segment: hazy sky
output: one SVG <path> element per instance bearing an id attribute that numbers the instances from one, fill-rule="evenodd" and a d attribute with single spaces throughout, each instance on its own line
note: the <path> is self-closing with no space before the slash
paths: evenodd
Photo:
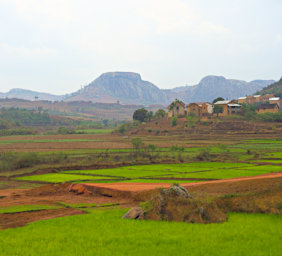
<path id="1" fill-rule="evenodd" d="M 282 0 L 0 0 L 0 93 L 16 87 L 61 94 L 75 91 L 96 78 L 103 72 L 112 71 L 131 71 L 140 73 L 143 79 L 150 81 L 162 88 L 196 84 L 203 77 L 211 74 L 249 81 L 255 79 L 279 79 L 282 75 Z"/>

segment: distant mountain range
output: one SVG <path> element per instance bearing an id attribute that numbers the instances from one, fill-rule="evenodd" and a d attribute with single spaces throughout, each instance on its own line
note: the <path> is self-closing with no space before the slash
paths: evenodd
<path id="1" fill-rule="evenodd" d="M 256 80 L 249 82 L 231 79 L 227 79 L 221 76 L 207 76 L 202 79 L 199 84 L 192 86 L 177 87 L 173 89 L 161 89 L 149 82 L 142 80 L 140 74 L 129 72 L 109 72 L 103 74 L 88 85 L 74 93 L 67 95 L 60 95 L 60 96 L 20 89 L 13 89 L 6 93 L 0 93 L 0 98 L 17 98 L 29 100 L 69 101 L 87 101 L 103 103 L 115 103 L 119 101 L 122 104 L 140 104 L 144 105 L 157 104 L 167 105 L 176 98 L 185 102 L 185 103 L 203 101 L 211 101 L 218 97 L 222 97 L 226 99 L 232 99 L 247 95 L 251 95 L 276 81 L 272 80 Z"/>
<path id="2" fill-rule="evenodd" d="M 15 98 L 29 100 L 41 100 L 56 101 L 60 101 L 64 99 L 65 95 L 55 95 L 47 93 L 43 93 L 29 90 L 17 88 L 13 89 L 12 88 L 9 92 L 5 93 L 0 93 L 0 98 Z"/>

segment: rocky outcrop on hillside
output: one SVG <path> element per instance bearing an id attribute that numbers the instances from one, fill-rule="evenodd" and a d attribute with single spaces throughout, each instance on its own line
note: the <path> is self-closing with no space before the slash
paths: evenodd
<path id="1" fill-rule="evenodd" d="M 167 103 L 168 99 L 165 93 L 152 83 L 142 80 L 140 75 L 136 73 L 128 72 L 111 72 L 103 74 L 84 88 L 74 93 L 67 98 L 66 101 L 80 101 L 82 100 L 87 101 L 109 103 L 114 103 L 118 101 L 124 104 L 141 104 L 145 105 L 154 104 L 160 104 Z"/>
<path id="2" fill-rule="evenodd" d="M 177 89 L 177 92 L 173 89 L 167 91 L 168 96 L 172 99 L 177 98 L 187 103 L 192 102 L 202 102 L 206 101 L 210 102 L 218 97 L 222 97 L 226 99 L 235 99 L 242 96 L 251 95 L 265 86 L 273 82 L 273 80 L 256 80 L 249 82 L 239 80 L 231 79 L 227 79 L 222 76 L 205 76 L 200 82 L 200 83 L 194 86 L 188 86 L 183 87 L 183 90 Z"/>

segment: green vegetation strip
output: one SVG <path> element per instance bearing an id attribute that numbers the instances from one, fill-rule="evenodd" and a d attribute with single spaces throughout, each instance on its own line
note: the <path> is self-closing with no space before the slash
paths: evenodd
<path id="1" fill-rule="evenodd" d="M 0 214 L 7 213 L 17 213 L 22 212 L 37 211 L 44 210 L 57 209 L 61 208 L 60 206 L 46 205 L 20 205 L 18 206 L 4 207 L 0 207 Z"/>
<path id="2" fill-rule="evenodd" d="M 270 139 L 256 139 L 252 140 L 245 140 L 243 141 L 247 143 L 251 143 L 266 144 L 276 144 L 274 143 L 282 144 L 282 140 L 280 139 L 274 139 L 276 140 Z"/>
<path id="3" fill-rule="evenodd" d="M 22 143 L 51 143 L 56 142 L 60 143 L 67 142 L 101 142 L 104 140 L 92 139 L 94 140 L 88 139 L 52 139 L 54 140 L 48 139 L 43 139 L 39 140 L 36 139 L 32 140 L 4 140 L 0 141 L 0 144 L 5 144 Z"/>
<path id="4" fill-rule="evenodd" d="M 208 162 L 200 162 L 202 163 L 178 164 L 164 164 L 150 165 L 130 166 L 108 169 L 86 170 L 68 171 L 64 171 L 60 173 L 53 173 L 38 175 L 20 177 L 16 178 L 17 180 L 38 181 L 54 183 L 73 182 L 75 183 L 80 182 L 105 183 L 116 182 L 128 182 L 167 183 L 180 182 L 178 183 L 191 182 L 198 182 L 207 179 L 226 179 L 247 176 L 253 176 L 262 174 L 282 171 L 282 166 L 278 165 L 259 165 L 236 163 Z M 198 179 L 196 180 L 188 180 L 190 179 Z"/>
<path id="5" fill-rule="evenodd" d="M 54 183 L 61 183 L 75 181 L 91 180 L 94 182 L 97 180 L 103 179 L 107 179 L 106 177 L 96 176 L 81 175 L 69 174 L 53 173 L 49 173 L 51 174 L 46 174 L 29 176 L 19 177 L 15 179 L 19 180 L 34 181 L 38 181 Z"/>
<path id="6" fill-rule="evenodd" d="M 78 130 L 74 131 L 77 133 L 90 134 L 105 134 L 110 133 L 114 130 L 112 129 L 80 129 L 82 130 Z"/>
<path id="7" fill-rule="evenodd" d="M 189 255 L 198 256 L 203 255 L 216 256 L 221 255 L 228 256 L 243 255 L 254 256 L 263 255 L 280 256 L 282 249 L 281 239 L 282 235 L 282 216 L 276 215 L 250 214 L 230 214 L 228 222 L 220 224 L 191 224 L 175 222 L 141 221 L 120 219 L 127 210 L 113 209 L 115 210 L 92 210 L 92 214 L 86 214 L 35 222 L 21 228 L 9 229 L 0 231 L 0 255 L 43 256 L 51 255 L 56 256 L 76 255 L 93 256 L 118 256 L 131 255 L 138 256 L 149 255 L 160 256 Z"/>

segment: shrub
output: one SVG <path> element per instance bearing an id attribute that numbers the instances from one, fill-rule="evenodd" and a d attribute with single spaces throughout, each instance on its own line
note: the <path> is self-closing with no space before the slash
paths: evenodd
<path id="1" fill-rule="evenodd" d="M 177 120 L 178 120 L 177 116 L 173 116 L 171 119 L 171 124 L 173 127 L 177 125 Z"/>

